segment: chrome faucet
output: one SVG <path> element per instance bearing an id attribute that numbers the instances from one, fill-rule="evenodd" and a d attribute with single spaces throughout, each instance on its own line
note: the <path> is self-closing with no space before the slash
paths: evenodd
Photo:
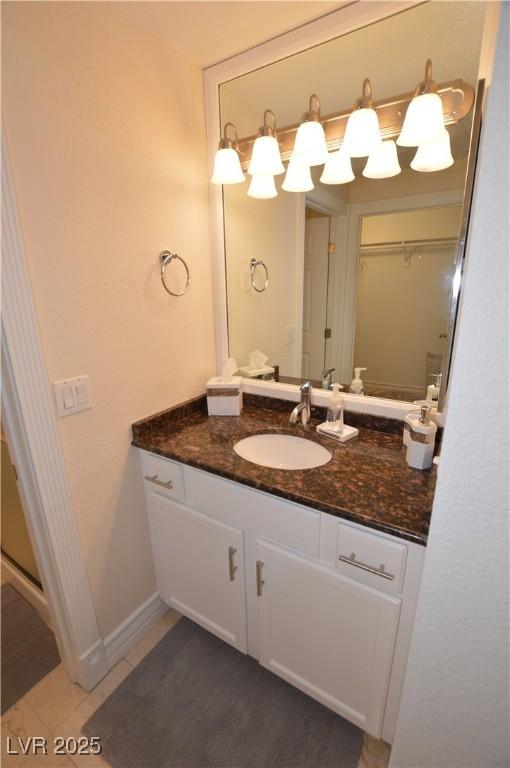
<path id="1" fill-rule="evenodd" d="M 292 424 L 296 424 L 301 413 L 301 418 L 302 424 L 306 426 L 310 423 L 311 415 L 311 398 L 312 382 L 307 380 L 300 388 L 301 396 L 301 402 L 295 406 L 290 416 L 289 421 Z"/>
<path id="2" fill-rule="evenodd" d="M 332 375 L 336 368 L 332 368 L 323 371 L 322 376 L 322 388 L 329 390 L 332 388 Z"/>

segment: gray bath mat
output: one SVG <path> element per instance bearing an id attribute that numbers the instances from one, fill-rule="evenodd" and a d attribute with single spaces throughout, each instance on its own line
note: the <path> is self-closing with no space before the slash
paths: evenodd
<path id="1" fill-rule="evenodd" d="M 58 664 L 60 660 L 58 651 L 53 633 L 30 604 L 26 602 L 10 584 L 3 584 L 1 588 L 1 645 L 2 649 L 1 668 L 1 708 L 2 714 L 15 703 Z"/>
<path id="2" fill-rule="evenodd" d="M 356 768 L 362 747 L 362 731 L 260 666 L 254 659 L 237 651 L 184 617 L 176 625 L 122 683 L 85 724 L 83 733 L 101 738 L 104 757 L 115 768 Z"/>

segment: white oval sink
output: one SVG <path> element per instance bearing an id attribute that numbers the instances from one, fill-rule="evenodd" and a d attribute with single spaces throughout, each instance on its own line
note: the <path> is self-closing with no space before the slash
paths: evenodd
<path id="1" fill-rule="evenodd" d="M 329 462 L 332 456 L 331 452 L 316 442 L 293 435 L 279 434 L 258 434 L 240 440 L 234 446 L 235 453 L 246 460 L 261 466 L 289 470 L 307 469 L 321 466 Z"/>

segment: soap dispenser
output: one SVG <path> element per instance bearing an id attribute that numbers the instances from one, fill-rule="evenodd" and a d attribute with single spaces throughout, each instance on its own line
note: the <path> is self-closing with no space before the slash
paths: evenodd
<path id="1" fill-rule="evenodd" d="M 342 432 L 343 426 L 343 399 L 340 393 L 341 384 L 335 382 L 332 386 L 332 394 L 331 394 L 327 411 L 327 426 L 337 432 Z"/>
<path id="2" fill-rule="evenodd" d="M 341 443 L 343 443 L 358 435 L 359 430 L 344 423 L 344 402 L 340 390 L 342 386 L 335 382 L 332 386 L 332 391 L 329 400 L 327 412 L 327 421 L 321 424 L 317 425 L 316 430 L 319 434 L 332 438 Z"/>
<path id="3" fill-rule="evenodd" d="M 360 375 L 362 371 L 366 371 L 368 369 L 365 367 L 354 367 L 354 377 L 351 383 L 350 388 L 350 393 L 362 395 L 364 394 L 364 387 L 363 382 Z"/>
<path id="4" fill-rule="evenodd" d="M 422 405 L 419 411 L 414 411 L 406 415 L 404 424 L 403 443 L 407 446 L 406 461 L 410 467 L 422 470 L 432 467 L 437 425 L 430 419 L 431 409 L 431 405 Z"/>
<path id="5" fill-rule="evenodd" d="M 442 373 L 437 374 L 430 374 L 435 379 L 434 383 L 428 386 L 427 389 L 426 400 L 436 403 L 438 402 L 440 390 L 441 385 Z"/>

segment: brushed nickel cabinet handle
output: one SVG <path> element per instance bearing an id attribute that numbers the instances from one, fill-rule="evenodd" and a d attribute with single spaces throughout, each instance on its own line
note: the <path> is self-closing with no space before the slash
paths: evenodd
<path id="1" fill-rule="evenodd" d="M 262 596 L 262 589 L 265 582 L 262 576 L 262 570 L 264 566 L 264 562 L 259 560 L 260 561 L 256 561 L 256 571 L 257 593 L 258 597 Z"/>
<path id="2" fill-rule="evenodd" d="M 237 549 L 232 546 L 228 546 L 228 554 L 229 574 L 229 578 L 231 582 L 235 580 L 235 574 L 238 568 L 235 564 L 234 559 L 236 552 L 237 554 Z"/>
<path id="3" fill-rule="evenodd" d="M 337 560 L 356 567 L 373 574 L 392 581 L 395 577 L 394 574 L 386 573 L 384 564 L 381 564 L 378 569 L 359 561 L 357 562 L 355 553 L 351 553 L 350 557 L 339 555 Z"/>
<path id="4" fill-rule="evenodd" d="M 145 478 L 144 479 L 153 483 L 160 486 L 164 487 L 168 489 L 173 489 L 173 482 L 170 480 L 166 482 L 158 479 L 158 475 L 156 474 L 152 476 L 147 475 L 143 477 Z"/>

